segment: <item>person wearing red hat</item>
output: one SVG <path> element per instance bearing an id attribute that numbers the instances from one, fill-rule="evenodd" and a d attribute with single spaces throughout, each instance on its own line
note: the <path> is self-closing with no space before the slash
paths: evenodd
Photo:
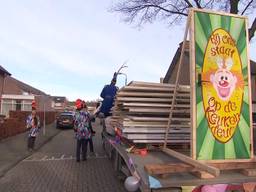
<path id="1" fill-rule="evenodd" d="M 89 130 L 91 133 L 91 137 L 88 139 L 90 151 L 91 154 L 94 155 L 94 150 L 92 137 L 95 133 L 95 132 L 92 127 L 92 122 L 93 116 L 89 113 L 88 108 L 85 101 L 83 99 L 82 104 L 83 108 L 83 112 L 87 114 L 89 117 Z"/>
<path id="2" fill-rule="evenodd" d="M 27 146 L 29 151 L 32 152 L 34 149 L 35 141 L 38 134 L 40 130 L 40 119 L 36 114 L 35 102 L 34 105 L 32 102 L 32 110 L 31 114 L 27 117 L 26 122 L 26 126 L 28 130 L 29 128 L 28 142 Z"/>
<path id="3" fill-rule="evenodd" d="M 88 142 L 91 137 L 91 133 L 89 129 L 89 123 L 90 119 L 89 115 L 82 110 L 83 108 L 83 104 L 81 99 L 77 99 L 75 103 L 77 111 L 76 112 L 75 119 L 74 130 L 76 134 L 77 143 L 76 154 L 76 161 L 79 162 L 80 162 L 80 158 L 81 148 L 82 150 L 82 159 L 84 162 L 87 158 L 86 155 Z"/>

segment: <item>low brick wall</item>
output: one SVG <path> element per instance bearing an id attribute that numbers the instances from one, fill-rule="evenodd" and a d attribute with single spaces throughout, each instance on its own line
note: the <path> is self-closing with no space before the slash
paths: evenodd
<path id="1" fill-rule="evenodd" d="M 26 131 L 26 120 L 27 116 L 32 112 L 26 111 L 10 111 L 9 115 L 10 117 L 6 119 L 5 119 L 3 123 L 0 123 L 0 139 L 6 138 Z M 56 113 L 51 111 L 49 112 L 45 112 L 45 125 L 50 124 L 54 122 L 56 118 Z M 44 112 L 37 112 L 38 117 L 39 116 L 41 124 L 41 126 L 43 126 L 44 118 Z"/>

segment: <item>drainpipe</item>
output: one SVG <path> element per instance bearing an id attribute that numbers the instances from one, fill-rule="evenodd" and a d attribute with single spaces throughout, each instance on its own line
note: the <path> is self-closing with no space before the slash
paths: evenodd
<path id="1" fill-rule="evenodd" d="M 7 75 L 4 73 L 3 83 L 1 93 L 1 114 L 3 114 L 3 109 L 2 111 L 3 105 L 2 95 L 4 94 L 4 90 L 6 78 Z"/>

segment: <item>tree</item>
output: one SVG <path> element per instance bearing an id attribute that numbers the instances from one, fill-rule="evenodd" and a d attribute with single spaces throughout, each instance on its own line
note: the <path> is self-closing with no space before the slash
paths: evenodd
<path id="1" fill-rule="evenodd" d="M 180 23 L 184 18 L 188 16 L 188 12 L 189 8 L 209 9 L 228 12 L 235 14 L 246 15 L 250 15 L 256 8 L 256 0 L 207 0 L 159 0 L 121 0 L 117 3 L 116 3 L 112 9 L 112 11 L 120 12 L 125 16 L 124 19 L 125 22 L 133 23 L 137 22 L 139 26 L 145 23 L 151 23 L 157 19 L 162 20 L 166 20 L 170 25 Z M 256 17 L 249 29 L 249 40 L 253 39 L 256 29 Z"/>

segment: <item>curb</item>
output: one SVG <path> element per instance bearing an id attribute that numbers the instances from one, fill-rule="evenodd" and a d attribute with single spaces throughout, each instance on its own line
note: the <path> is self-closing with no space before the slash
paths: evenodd
<path id="1" fill-rule="evenodd" d="M 62 131 L 58 130 L 57 132 L 50 136 L 46 140 L 39 144 L 38 143 L 38 147 L 36 147 L 36 149 L 32 152 L 25 151 L 27 152 L 23 155 L 25 156 L 23 156 L 12 163 L 6 168 L 1 171 L 0 174 L 0 178 L 4 177 L 7 172 L 14 167 L 19 163 L 25 159 L 30 156 L 35 152 L 36 152 L 48 142 L 50 141 L 57 135 Z"/>

